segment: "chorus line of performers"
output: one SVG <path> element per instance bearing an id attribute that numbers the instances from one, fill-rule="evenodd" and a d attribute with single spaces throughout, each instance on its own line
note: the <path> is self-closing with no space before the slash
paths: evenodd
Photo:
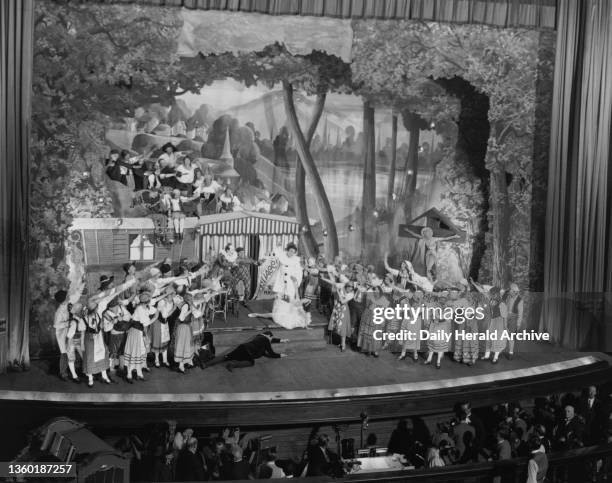
<path id="1" fill-rule="evenodd" d="M 109 384 L 114 381 L 109 373 L 122 373 L 128 383 L 133 383 L 135 373 L 138 380 L 144 380 L 143 371 L 148 371 L 147 356 L 152 352 L 155 356 L 155 367 L 169 366 L 168 352 L 171 348 L 178 372 L 185 373 L 185 368 L 193 364 L 194 356 L 201 347 L 204 326 L 203 319 L 205 304 L 222 291 L 218 279 L 201 279 L 201 288 L 195 288 L 194 281 L 210 271 L 207 265 L 192 267 L 191 272 L 184 266 L 178 275 L 173 276 L 169 264 L 153 265 L 137 273 L 134 263 L 124 265 L 125 277 L 123 283 L 115 285 L 113 277 L 102 275 L 99 290 L 92 296 L 70 304 L 66 290 L 54 294 L 59 306 L 55 314 L 54 326 L 60 351 L 60 375 L 63 379 L 69 378 L 78 383 L 80 379 L 76 371 L 75 363 L 78 355 L 82 361 L 82 368 L 90 388 L 94 385 L 94 376 L 99 374 L 102 381 Z"/>
<path id="2" fill-rule="evenodd" d="M 305 296 L 318 298 L 319 306 L 332 306 L 328 329 L 337 337 L 340 350 L 345 351 L 348 340 L 352 340 L 355 346 L 366 355 L 378 357 L 381 349 L 398 350 L 400 361 L 409 357 L 415 361 L 419 360 L 418 353 L 424 349 L 427 355 L 423 364 L 434 364 L 439 369 L 445 352 L 452 352 L 454 361 L 473 366 L 479 358 L 497 363 L 501 354 L 506 350 L 509 360 L 514 356 L 515 342 L 501 337 L 504 330 L 511 334 L 522 330 L 524 305 L 518 286 L 512 282 L 504 292 L 498 287 L 484 286 L 472 281 L 463 280 L 455 286 L 433 282 L 428 278 L 415 272 L 410 261 L 404 260 L 398 269 L 390 266 L 385 255 L 386 275 L 379 277 L 372 266 L 365 267 L 361 263 L 344 264 L 339 256 L 332 265 L 327 265 L 323 259 L 308 261 L 305 271 L 308 281 L 304 290 Z M 408 319 L 399 318 L 388 320 L 382 325 L 375 323 L 375 310 L 398 306 L 422 307 L 440 310 L 428 312 L 435 317 Z M 451 320 L 441 316 L 446 308 L 475 310 L 479 307 L 484 310 L 484 319 Z M 401 342 L 382 341 L 375 335 L 376 331 L 407 334 Z M 487 331 L 495 336 L 487 338 L 483 348 L 477 336 L 453 339 L 456 330 L 475 335 Z M 428 331 L 431 336 L 425 340 L 421 339 L 422 330 Z"/>
<path id="3" fill-rule="evenodd" d="M 177 370 L 182 373 L 200 359 L 202 351 L 213 351 L 209 356 L 214 356 L 214 348 L 205 342 L 206 317 L 212 304 L 224 303 L 223 297 L 245 305 L 251 294 L 251 265 L 262 265 L 273 273 L 270 279 L 276 298 L 271 318 L 288 328 L 307 327 L 311 317 L 307 310 L 310 301 L 300 299 L 298 289 L 303 275 L 295 244 L 289 243 L 284 251 L 280 246 L 276 253 L 258 260 L 247 257 L 244 249 L 228 244 L 211 260 L 188 267 L 183 263 L 174 275 L 170 259 L 155 263 L 138 272 L 134 263 L 125 264 L 123 268 L 125 275 L 122 284 L 116 285 L 113 276 L 102 275 L 97 292 L 89 297 L 80 296 L 73 304 L 65 290 L 57 291 L 55 298 L 59 305 L 54 316 L 54 327 L 60 352 L 60 378 L 80 382 L 75 363 L 79 355 L 90 388 L 94 383 L 94 376 L 99 374 L 102 381 L 108 384 L 114 382 L 109 373 L 121 373 L 130 384 L 135 379 L 144 380 L 143 371 L 149 371 L 147 359 L 152 353 L 156 367 L 170 367 L 169 356 L 170 351 Z"/>

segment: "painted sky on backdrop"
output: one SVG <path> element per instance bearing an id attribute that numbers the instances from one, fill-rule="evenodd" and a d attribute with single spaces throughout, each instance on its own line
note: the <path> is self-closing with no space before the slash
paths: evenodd
<path id="1" fill-rule="evenodd" d="M 284 43 L 293 54 L 306 54 L 314 50 L 322 50 L 340 57 L 347 62 L 351 60 L 352 30 L 350 20 L 300 16 L 271 16 L 261 14 L 230 12 L 205 11 L 182 9 L 184 24 L 179 40 L 178 53 L 184 56 L 193 56 L 201 52 L 205 54 L 215 53 L 260 50 L 264 47 L 277 41 Z"/>

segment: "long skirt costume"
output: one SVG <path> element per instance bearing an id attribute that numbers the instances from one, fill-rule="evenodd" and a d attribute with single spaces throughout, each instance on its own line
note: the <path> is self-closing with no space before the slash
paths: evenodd
<path id="1" fill-rule="evenodd" d="M 166 351 L 170 343 L 170 333 L 169 320 L 174 310 L 174 304 L 165 300 L 161 300 L 158 304 L 159 316 L 153 323 L 150 330 L 151 338 L 151 349 L 154 351 Z"/>
<path id="2" fill-rule="evenodd" d="M 501 352 L 506 348 L 507 340 L 501 338 L 505 329 L 506 331 L 506 318 L 507 312 L 505 303 L 501 302 L 497 305 L 489 305 L 490 315 L 490 320 L 488 328 L 489 335 L 486 342 L 486 351 L 497 352 Z"/>
<path id="3" fill-rule="evenodd" d="M 96 374 L 108 369 L 110 366 L 108 350 L 104 342 L 104 338 L 101 323 L 101 317 L 97 311 L 93 311 L 85 316 L 86 324 L 86 329 L 84 339 L 85 355 L 83 369 L 83 373 L 91 375 Z"/>
<path id="4" fill-rule="evenodd" d="M 144 330 L 152 324 L 150 316 L 155 313 L 155 309 L 151 308 L 145 304 L 139 304 L 136 308 L 132 317 L 132 321 L 128 331 L 124 351 L 124 359 L 129 375 L 132 370 L 146 368 L 147 349 L 146 348 Z"/>
<path id="5" fill-rule="evenodd" d="M 411 317 L 402 319 L 401 325 L 401 329 L 405 339 L 402 342 L 402 351 L 421 351 L 421 331 L 423 324 L 422 317 L 417 317 L 414 319 Z"/>
<path id="6" fill-rule="evenodd" d="M 453 357 L 456 361 L 466 363 L 474 363 L 478 358 L 480 341 L 475 336 L 474 340 L 467 340 L 464 336 L 463 338 L 457 337 L 454 342 L 454 353 Z M 466 319 L 460 323 L 455 321 L 454 325 L 455 330 L 464 332 L 466 334 L 478 334 L 479 330 L 478 318 L 473 317 L 470 319 Z M 466 299 L 459 299 L 456 304 L 456 308 L 463 307 L 467 308 L 471 305 Z"/>
<path id="7" fill-rule="evenodd" d="M 306 284 L 304 290 L 304 298 L 312 300 L 316 300 L 318 298 L 319 286 L 320 281 L 319 278 L 319 269 L 307 269 L 306 278 Z"/>
<path id="8" fill-rule="evenodd" d="M 428 330 L 430 336 L 427 342 L 427 347 L 430 352 L 446 352 L 450 350 L 451 344 L 444 335 L 452 333 L 452 321 L 444 318 L 438 318 L 434 316 L 438 313 L 430 313 L 432 317 L 430 321 Z M 440 307 L 443 315 L 445 307 Z M 434 305 L 430 305 L 430 307 L 437 307 Z"/>
<path id="9" fill-rule="evenodd" d="M 342 304 L 339 295 L 334 302 L 334 306 L 328 326 L 328 330 L 336 332 L 341 337 L 351 337 L 352 331 L 350 312 L 348 306 L 348 300 Z M 352 299 L 353 295 L 349 294 L 350 299 Z"/>
<path id="10" fill-rule="evenodd" d="M 383 342 L 379 340 L 375 340 L 373 335 L 376 330 L 382 330 L 384 326 L 383 324 L 374 324 L 374 309 L 378 307 L 384 308 L 389 306 L 389 300 L 386 296 L 382 295 L 378 297 L 375 294 L 371 293 L 366 296 L 366 307 L 363 312 L 357 340 L 357 345 L 363 352 L 378 352 Z"/>
<path id="11" fill-rule="evenodd" d="M 191 364 L 194 356 L 194 348 L 191 322 L 193 316 L 191 312 L 189 312 L 189 306 L 185 303 L 182 308 L 175 327 L 174 350 L 174 359 L 176 363 Z"/>

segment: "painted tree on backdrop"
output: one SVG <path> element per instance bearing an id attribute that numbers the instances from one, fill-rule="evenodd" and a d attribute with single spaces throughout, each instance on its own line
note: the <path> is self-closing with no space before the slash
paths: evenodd
<path id="1" fill-rule="evenodd" d="M 68 287 L 64 262 L 64 241 L 72 218 L 82 216 L 112 216 L 113 203 L 101 161 L 108 149 L 104 141 L 104 130 L 109 121 L 130 116 L 138 106 L 156 102 L 169 105 L 176 88 L 173 79 L 176 63 L 176 42 L 182 23 L 176 9 L 143 9 L 132 6 L 104 6 L 41 1 L 36 2 L 32 115 L 33 127 L 31 178 L 31 246 L 33 259 L 30 272 L 32 320 L 39 324 L 40 329 L 31 333 L 50 340 L 53 312 L 52 295 L 56 290 Z M 36 348 L 37 340 L 31 345 Z"/>
<path id="2" fill-rule="evenodd" d="M 361 82 L 374 92 L 387 91 L 411 98 L 425 80 L 450 80 L 458 76 L 489 97 L 490 107 L 488 114 L 490 129 L 485 165 L 489 175 L 489 225 L 493 228 L 486 234 L 487 246 L 491 246 L 490 264 L 492 271 L 489 278 L 483 263 L 482 275 L 497 284 L 506 285 L 512 273 L 515 280 L 526 283 L 528 275 L 528 263 L 521 268 L 510 267 L 509 240 L 517 247 L 521 260 L 529 260 L 529 206 L 531 199 L 531 158 L 534 118 L 538 33 L 532 31 L 494 28 L 472 25 L 468 26 L 417 22 L 361 22 L 354 22 L 353 73 L 355 82 Z M 411 109 L 420 114 L 418 105 Z"/>
<path id="3" fill-rule="evenodd" d="M 296 216 L 300 226 L 308 228 L 303 234 L 307 256 L 314 256 L 318 250 L 311 231 L 306 207 L 305 184 L 305 177 L 308 176 L 312 185 L 323 224 L 328 234 L 325 241 L 325 251 L 328 258 L 338 254 L 338 238 L 332 210 L 319 173 L 310 150 L 310 146 L 325 105 L 327 92 L 350 92 L 352 87 L 350 66 L 336 56 L 315 50 L 307 55 L 292 55 L 283 44 L 276 43 L 256 52 L 214 54 L 183 59 L 180 74 L 180 88 L 196 92 L 215 81 L 231 77 L 249 86 L 261 83 L 271 88 L 280 82 L 283 89 L 284 103 L 288 122 L 293 132 L 300 161 L 296 170 Z M 299 123 L 294 100 L 294 92 L 297 90 L 316 96 L 315 106 L 309 126 L 305 130 Z"/>

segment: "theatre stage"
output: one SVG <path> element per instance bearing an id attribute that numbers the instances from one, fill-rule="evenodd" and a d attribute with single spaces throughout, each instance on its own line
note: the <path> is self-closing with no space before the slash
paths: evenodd
<path id="1" fill-rule="evenodd" d="M 16 425 L 42 423 L 48 418 L 62 415 L 103 426 L 115 426 L 119 415 L 121 421 L 136 425 L 172 418 L 186 424 L 215 425 L 268 425 L 307 424 L 328 421 L 356 421 L 364 411 L 373 420 L 445 412 L 458 400 L 470 400 L 475 407 L 532 397 L 612 380 L 611 358 L 601 353 L 567 353 L 543 342 L 529 351 L 521 351 L 521 342 L 513 361 L 502 357 L 497 365 L 481 360 L 473 367 L 453 362 L 447 353 L 440 369 L 410 360 L 397 361 L 397 353 L 382 351 L 379 358 L 369 357 L 349 349 L 343 353 L 327 341 L 325 334 L 326 319 L 315 311 L 312 328 L 286 331 L 267 319 L 248 318 L 242 306 L 238 317 L 229 316 L 227 323 L 217 319 L 212 326 L 218 354 L 257 334 L 256 329 L 271 328 L 277 337 L 290 339 L 289 343 L 276 345 L 276 351 L 288 353 L 288 358 L 278 359 L 261 358 L 251 367 L 228 371 L 223 364 L 206 369 L 192 368 L 184 375 L 165 368 L 152 368 L 145 381 L 135 381 L 133 385 L 117 378 L 117 384 L 107 385 L 97 381 L 91 389 L 84 383 L 63 382 L 49 372 L 50 362 L 34 361 L 29 372 L 0 375 L 0 408 L 13 416 Z M 253 302 L 248 307 L 257 312 L 269 310 L 270 303 Z"/>

